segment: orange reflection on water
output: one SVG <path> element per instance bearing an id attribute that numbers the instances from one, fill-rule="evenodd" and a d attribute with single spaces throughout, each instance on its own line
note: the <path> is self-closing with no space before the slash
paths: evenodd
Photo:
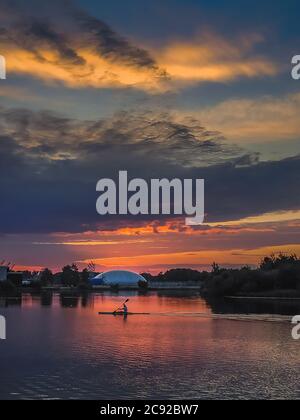
<path id="1" fill-rule="evenodd" d="M 213 319 L 211 314 L 216 308 L 214 302 L 211 309 L 200 296 L 180 296 L 169 292 L 141 294 L 134 292 L 120 295 L 107 293 L 77 297 L 64 294 L 24 295 L 23 301 L 0 310 L 8 316 L 9 325 L 14 325 L 2 357 L 3 369 L 10 360 L 10 366 L 18 366 L 10 388 L 7 380 L 1 371 L 3 390 L 10 389 L 26 397 L 39 397 L 42 393 L 52 398 L 73 398 L 116 399 L 201 398 L 205 397 L 284 398 L 296 396 L 300 378 L 298 366 L 299 345 L 291 338 L 289 322 L 262 322 L 258 320 L 243 322 L 237 313 L 235 320 Z M 127 297 L 129 310 L 133 312 L 148 312 L 152 315 L 122 317 L 100 316 L 98 312 L 114 311 Z M 207 318 L 198 317 L 195 313 L 205 313 Z M 10 369 L 6 374 L 6 378 L 11 376 Z M 188 313 L 196 315 L 185 315 L 181 313 Z"/>

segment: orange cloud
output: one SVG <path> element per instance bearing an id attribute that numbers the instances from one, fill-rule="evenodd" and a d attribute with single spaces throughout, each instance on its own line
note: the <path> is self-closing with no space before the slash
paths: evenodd
<path id="1" fill-rule="evenodd" d="M 299 117 L 300 99 L 300 93 L 278 97 L 266 96 L 255 99 L 240 99 L 228 100 L 212 107 L 205 108 L 193 113 L 197 118 L 201 119 L 206 126 L 211 127 L 222 132 L 228 139 L 238 142 L 257 142 L 261 140 L 271 142 L 285 139 L 298 140 L 300 133 L 300 121 Z"/>
<path id="2" fill-rule="evenodd" d="M 96 259 L 93 260 L 95 264 L 103 265 L 110 268 L 122 266 L 123 267 L 144 267 L 156 265 L 177 265 L 177 266 L 190 264 L 191 265 L 209 265 L 216 261 L 220 264 L 229 265 L 242 264 L 257 264 L 264 256 L 279 252 L 300 254 L 300 244 L 290 244 L 288 245 L 264 247 L 248 250 L 243 249 L 221 250 L 205 250 L 188 252 L 166 253 L 147 255 L 137 255 L 133 256 L 115 257 Z M 77 261 L 83 263 L 87 263 L 91 260 Z"/>
<path id="3" fill-rule="evenodd" d="M 249 77 L 274 76 L 278 70 L 276 65 L 266 58 L 253 54 L 252 50 L 257 43 L 262 41 L 261 37 L 256 35 L 241 39 L 235 42 L 231 42 L 211 33 L 207 33 L 192 41 L 182 41 L 174 42 L 164 47 L 159 51 L 152 51 L 158 62 L 173 79 L 182 83 L 207 82 L 223 82 L 233 80 L 240 77 Z"/>
<path id="4" fill-rule="evenodd" d="M 38 243 L 42 245 L 71 245 L 84 246 L 107 245 L 116 245 L 120 243 L 137 243 L 148 242 L 142 239 L 145 235 L 153 238 L 153 235 L 163 235 L 178 234 L 190 236 L 191 235 L 199 236 L 216 235 L 223 233 L 230 235 L 255 232 L 272 232 L 275 230 L 270 227 L 248 226 L 243 226 L 244 223 L 238 221 L 232 222 L 207 223 L 197 228 L 185 225 L 183 220 L 173 220 L 167 221 L 163 224 L 153 222 L 144 225 L 133 227 L 123 227 L 112 230 L 107 230 L 89 231 L 77 234 L 61 233 L 53 233 L 52 237 L 63 238 L 67 240 L 60 242 Z M 119 237 L 119 241 L 115 240 L 111 241 L 99 240 L 94 239 L 98 237 L 103 238 L 109 237 L 114 238 Z M 135 237 L 140 239 L 128 241 L 124 241 L 124 237 Z"/>
<path id="5" fill-rule="evenodd" d="M 152 55 L 155 59 L 156 66 L 140 66 L 109 55 L 101 55 L 99 51 L 95 51 L 93 45 L 83 45 L 75 36 L 70 45 L 74 54 L 78 57 L 78 61 L 71 61 L 63 58 L 60 51 L 55 50 L 49 46 L 37 43 L 34 51 L 12 44 L 0 46 L 5 52 L 8 72 L 28 75 L 39 78 L 49 83 L 62 83 L 71 88 L 120 88 L 129 87 L 144 90 L 150 93 L 163 92 L 176 89 L 181 85 L 203 82 L 221 82 L 233 80 L 242 77 L 248 78 L 266 76 L 274 76 L 278 71 L 277 66 L 268 59 L 253 54 L 252 50 L 257 42 L 261 41 L 261 37 L 255 36 L 250 37 L 246 42 L 245 39 L 231 42 L 213 34 L 206 34 L 192 41 L 184 41 L 172 42 L 159 49 L 152 49 Z"/>
<path id="6" fill-rule="evenodd" d="M 300 220 L 300 210 L 295 211 L 287 211 L 267 213 L 260 215 L 232 221 L 209 223 L 206 225 L 213 227 L 223 227 L 230 226 L 228 227 L 241 226 L 250 225 L 265 224 L 274 223 L 291 222 Z"/>
<path id="7" fill-rule="evenodd" d="M 83 88 L 87 87 L 98 88 L 109 88 L 132 87 L 144 90 L 149 90 L 160 91 L 165 90 L 164 83 L 161 78 L 162 74 L 157 70 L 145 67 L 141 68 L 127 65 L 124 63 L 110 61 L 109 59 L 98 56 L 91 50 L 84 49 L 76 51 L 85 61 L 82 65 L 67 63 L 59 60 L 59 58 L 52 50 L 39 50 L 38 53 L 44 60 L 37 59 L 36 54 L 27 50 L 17 49 L 12 49 L 6 52 L 7 67 L 7 71 L 13 73 L 29 75 L 39 78 L 47 82 L 60 82 L 71 88 Z"/>
<path id="8" fill-rule="evenodd" d="M 87 240 L 77 240 L 79 241 L 75 241 L 53 242 L 34 242 L 33 245 L 57 246 L 70 246 L 85 247 L 106 246 L 112 246 L 116 245 L 125 244 L 129 245 L 134 244 L 148 243 L 150 242 L 146 240 L 132 241 L 107 241 Z"/>

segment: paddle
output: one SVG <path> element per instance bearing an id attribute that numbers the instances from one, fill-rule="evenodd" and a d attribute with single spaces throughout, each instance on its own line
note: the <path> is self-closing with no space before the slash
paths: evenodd
<path id="1" fill-rule="evenodd" d="M 112 313 L 114 314 L 118 312 L 118 311 L 122 309 L 123 305 L 127 303 L 130 299 L 127 299 L 122 305 L 122 306 L 117 309 Z"/>

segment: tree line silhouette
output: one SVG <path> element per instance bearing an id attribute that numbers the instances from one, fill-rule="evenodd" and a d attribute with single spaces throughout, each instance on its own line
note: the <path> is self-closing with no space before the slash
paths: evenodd
<path id="1" fill-rule="evenodd" d="M 239 269 L 233 269 L 223 268 L 216 263 L 213 263 L 211 272 L 202 271 L 202 272 L 186 269 L 176 269 L 167 271 L 156 276 L 146 273 L 142 275 L 150 282 L 184 282 L 199 283 L 201 290 L 204 295 L 219 296 L 260 296 L 267 295 L 271 297 L 289 297 L 300 296 L 300 259 L 295 255 L 276 254 L 263 258 L 258 268 L 254 269 L 248 266 L 243 267 Z"/>
<path id="2" fill-rule="evenodd" d="M 191 284 L 199 287 L 203 295 L 214 296 L 254 296 L 287 297 L 300 297 L 300 259 L 295 255 L 291 255 L 280 254 L 266 257 L 262 260 L 258 268 L 254 269 L 250 267 L 246 266 L 239 269 L 232 269 L 224 268 L 213 262 L 211 271 L 200 271 L 189 269 L 173 269 L 157 275 L 153 275 L 149 273 L 141 274 L 148 280 L 149 286 L 156 283 L 169 284 L 176 283 L 183 284 Z M 39 290 L 53 286 L 62 286 L 70 288 L 75 288 L 79 290 L 89 290 L 91 287 L 89 279 L 91 274 L 90 270 L 86 268 L 80 271 L 75 263 L 62 268 L 62 272 L 54 274 L 47 268 L 37 275 L 37 273 L 27 273 L 26 275 L 31 278 L 30 287 Z M 0 282 L 0 293 L 8 294 L 6 293 L 14 294 L 19 288 L 11 281 Z"/>

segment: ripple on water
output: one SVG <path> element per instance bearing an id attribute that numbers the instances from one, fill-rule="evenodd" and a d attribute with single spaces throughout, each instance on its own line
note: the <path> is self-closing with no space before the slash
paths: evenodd
<path id="1" fill-rule="evenodd" d="M 126 320 L 113 318 L 102 318 L 97 315 L 98 311 L 116 306 L 116 299 L 109 296 L 94 297 L 92 306 L 73 308 L 63 308 L 58 305 L 45 309 L 36 303 L 27 309 L 11 308 L 7 311 L 8 319 L 15 327 L 10 337 L 1 349 L 0 398 L 19 399 L 177 399 L 300 399 L 299 342 L 292 340 L 288 316 L 276 315 L 213 315 L 200 298 L 161 298 L 155 294 L 147 297 L 131 296 L 132 309 L 137 311 L 174 312 L 174 306 L 180 312 L 207 313 L 197 316 L 174 316 L 130 317 Z"/>

